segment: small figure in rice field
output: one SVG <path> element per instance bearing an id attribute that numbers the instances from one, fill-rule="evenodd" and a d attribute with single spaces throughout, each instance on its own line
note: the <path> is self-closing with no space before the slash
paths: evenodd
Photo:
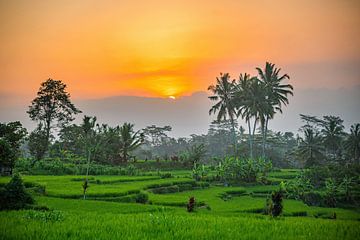
<path id="1" fill-rule="evenodd" d="M 189 201 L 187 205 L 187 211 L 189 212 L 193 212 L 195 209 L 195 199 L 194 197 L 190 197 Z"/>

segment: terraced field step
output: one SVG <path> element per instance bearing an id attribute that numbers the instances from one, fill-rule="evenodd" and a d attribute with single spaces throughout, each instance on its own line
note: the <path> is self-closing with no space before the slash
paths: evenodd
<path id="1" fill-rule="evenodd" d="M 210 186 L 211 185 L 207 182 L 198 182 L 190 180 L 191 181 L 172 182 L 160 184 L 155 184 L 148 186 L 145 189 L 152 193 L 159 194 L 173 193 L 187 191 L 192 190 L 196 190 L 206 188 Z"/>
<path id="2" fill-rule="evenodd" d="M 147 181 L 161 179 L 161 177 L 159 176 L 146 176 L 142 177 L 132 177 L 119 179 L 109 180 L 103 180 L 95 178 L 94 177 L 88 178 L 88 182 L 90 183 L 97 184 L 113 184 L 125 182 L 130 182 Z M 80 182 L 85 181 L 85 178 L 81 177 L 83 178 L 75 178 L 71 179 L 71 181 Z"/>

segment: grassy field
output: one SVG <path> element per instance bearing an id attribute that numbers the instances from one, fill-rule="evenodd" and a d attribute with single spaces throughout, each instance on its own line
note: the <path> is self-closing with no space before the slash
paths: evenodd
<path id="1" fill-rule="evenodd" d="M 24 182 L 35 182 L 45 186 L 47 195 L 36 197 L 37 204 L 49 207 L 52 211 L 44 212 L 29 210 L 0 212 L 0 239 L 154 239 L 360 239 L 360 211 L 355 209 L 325 208 L 308 206 L 301 201 L 289 200 L 284 200 L 284 216 L 274 219 L 261 213 L 265 205 L 266 195 L 279 186 L 271 185 L 264 185 L 229 187 L 195 183 L 192 179 L 188 178 L 191 172 L 181 171 L 175 171 L 172 178 L 162 179 L 158 176 L 92 176 L 87 200 L 82 200 L 82 176 L 23 176 Z M 126 203 L 118 201 L 139 192 L 148 193 L 149 199 L 148 204 Z M 296 171 L 288 170 L 279 172 L 273 172 L 270 177 L 279 180 L 290 180 L 296 176 Z M 187 213 L 185 206 L 190 196 L 194 196 L 197 202 L 201 203 L 195 213 Z M 155 193 L 159 190 L 175 189 L 180 191 L 163 194 Z M 8 182 L 9 178 L 1 177 L 0 184 Z M 329 219 L 336 213 L 337 219 Z"/>

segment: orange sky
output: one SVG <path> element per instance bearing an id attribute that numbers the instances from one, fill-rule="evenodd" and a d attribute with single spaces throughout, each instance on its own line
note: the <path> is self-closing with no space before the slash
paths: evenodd
<path id="1" fill-rule="evenodd" d="M 321 87 L 335 88 L 340 87 L 350 87 L 360 83 L 360 1 L 343 0 L 335 1 L 330 0 L 276 1 L 265 0 L 233 1 L 119 1 L 63 0 L 59 1 L 27 0 L 0 1 L 0 95 L 5 96 L 30 99 L 34 97 L 40 83 L 50 77 L 64 80 L 74 98 L 95 98 L 118 95 L 131 95 L 159 97 L 188 95 L 196 91 L 204 91 L 220 72 L 230 72 L 234 76 L 243 71 L 254 73 L 255 66 L 263 65 L 267 61 L 273 61 L 292 77 L 292 83 L 298 88 Z"/>

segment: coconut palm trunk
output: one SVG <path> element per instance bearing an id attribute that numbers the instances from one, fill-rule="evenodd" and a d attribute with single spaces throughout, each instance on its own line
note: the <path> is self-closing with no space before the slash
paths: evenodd
<path id="1" fill-rule="evenodd" d="M 269 117 L 266 117 L 265 124 L 262 124 L 262 157 L 265 158 L 266 156 L 266 151 L 267 135 L 268 127 Z"/>
<path id="2" fill-rule="evenodd" d="M 233 145 L 235 146 L 233 146 L 234 150 L 234 157 L 236 157 L 237 153 L 237 142 L 236 137 L 235 124 L 234 119 L 232 115 L 230 115 L 230 119 L 232 130 Z"/>
<path id="3" fill-rule="evenodd" d="M 247 120 L 248 124 L 249 136 L 248 135 L 249 142 L 250 154 L 250 158 L 253 158 L 253 146 L 252 139 L 251 130 L 251 126 L 250 119 Z"/>
<path id="4" fill-rule="evenodd" d="M 91 155 L 91 151 L 92 150 L 88 149 L 87 160 L 87 167 L 85 181 L 86 185 L 88 181 L 89 170 L 90 166 Z M 84 187 L 84 194 L 83 198 L 85 201 L 86 197 L 86 190 Z"/>
<path id="5" fill-rule="evenodd" d="M 261 128 L 262 140 L 262 156 L 264 159 L 265 155 L 265 146 L 266 142 L 265 135 L 265 124 L 262 120 L 261 124 Z"/>

